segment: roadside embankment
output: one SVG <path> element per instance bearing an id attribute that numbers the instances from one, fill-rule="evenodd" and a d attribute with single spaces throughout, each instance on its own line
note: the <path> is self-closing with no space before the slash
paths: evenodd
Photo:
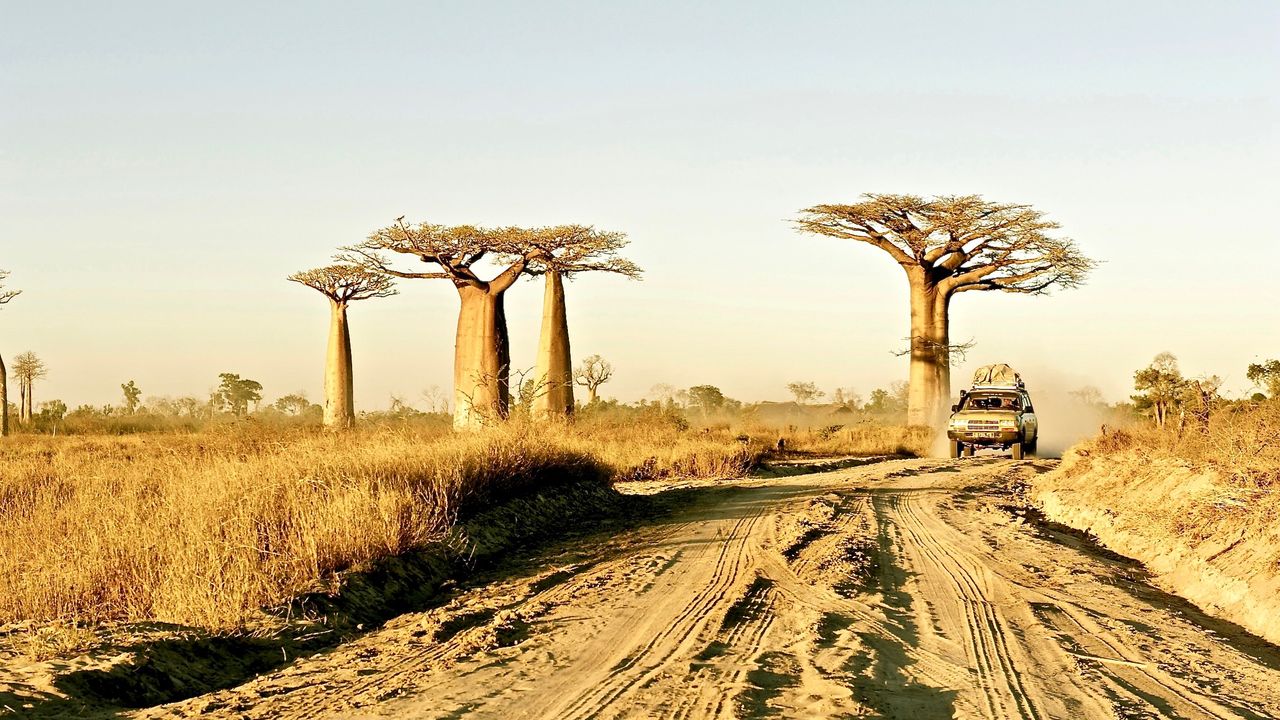
<path id="1" fill-rule="evenodd" d="M 1068 452 L 1059 468 L 1033 480 L 1029 495 L 1049 519 L 1092 533 L 1107 548 L 1143 562 L 1166 589 L 1192 601 L 1209 613 L 1236 623 L 1274 643 L 1280 643 L 1280 502 L 1275 487 L 1263 474 L 1235 472 L 1206 455 L 1192 455 L 1175 446 L 1147 443 L 1130 433 L 1119 432 L 1078 445 Z"/>

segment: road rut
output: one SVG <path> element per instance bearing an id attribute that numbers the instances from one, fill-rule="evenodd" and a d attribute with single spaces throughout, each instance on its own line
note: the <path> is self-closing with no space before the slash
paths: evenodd
<path id="1" fill-rule="evenodd" d="M 1008 493 L 1020 478 L 1049 469 L 1054 462 L 966 459 L 955 461 L 893 461 L 819 474 L 750 481 L 689 492 L 699 496 L 687 509 L 642 528 L 553 555 L 538 570 L 462 591 L 445 607 L 404 616 L 354 641 L 239 687 L 139 713 L 143 717 L 180 717 L 199 713 L 240 717 L 610 718 L 888 717 L 893 718 L 1280 718 L 1280 650 L 1150 585 L 1142 567 L 1094 547 L 1076 534 L 1036 522 Z"/>

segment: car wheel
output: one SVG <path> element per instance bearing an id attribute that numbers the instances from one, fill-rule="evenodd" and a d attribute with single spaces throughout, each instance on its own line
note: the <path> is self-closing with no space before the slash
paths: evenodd
<path id="1" fill-rule="evenodd" d="M 949 449 L 949 458 L 958 458 L 960 455 L 960 443 L 954 440 L 948 441 Z"/>
<path id="2" fill-rule="evenodd" d="M 973 457 L 975 452 L 975 446 L 971 445 L 967 445 L 963 447 L 962 456 L 965 457 Z"/>
<path id="3" fill-rule="evenodd" d="M 1024 458 L 1024 448 L 1022 442 L 1016 442 L 1011 445 L 1011 455 L 1014 460 L 1020 460 Z"/>

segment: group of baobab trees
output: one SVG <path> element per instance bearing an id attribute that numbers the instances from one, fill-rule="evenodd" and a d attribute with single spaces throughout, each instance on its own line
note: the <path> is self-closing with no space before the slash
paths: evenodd
<path id="1" fill-rule="evenodd" d="M 510 405 L 510 350 L 505 311 L 505 293 L 523 276 L 543 276 L 545 285 L 542 325 L 534 378 L 536 387 L 531 415 L 540 421 L 567 417 L 574 413 L 573 374 L 563 281 L 583 272 L 608 272 L 638 279 L 642 271 L 633 263 L 617 254 L 628 243 L 625 235 L 576 224 L 541 228 L 452 226 L 424 223 L 409 225 L 401 217 L 392 225 L 375 231 L 363 243 L 341 248 L 334 265 L 296 273 L 288 278 L 318 291 L 330 301 L 331 319 L 325 375 L 324 425 L 332 429 L 350 428 L 354 423 L 351 344 L 346 310 L 352 301 L 393 296 L 395 279 L 427 279 L 451 281 L 460 300 L 455 349 L 454 386 L 454 428 L 475 429 L 507 418 Z M 397 266 L 394 256 L 412 257 L 427 267 L 418 271 Z M 483 267 L 494 269 L 490 278 L 482 277 Z"/>
<path id="2" fill-rule="evenodd" d="M 460 300 L 454 373 L 455 428 L 472 428 L 506 417 L 509 405 L 510 356 L 503 302 L 504 294 L 523 274 L 545 276 L 544 310 L 535 377 L 538 389 L 533 408 L 536 418 L 566 417 L 573 412 L 573 382 L 563 280 L 581 271 L 602 271 L 638 278 L 641 270 L 616 254 L 627 243 L 624 235 L 576 225 L 529 229 L 405 224 L 402 218 L 357 245 L 347 247 L 336 257 L 341 264 L 293 275 L 291 279 L 317 289 L 330 299 L 333 317 L 326 375 L 326 425 L 345 428 L 352 424 L 350 347 L 345 310 L 349 301 L 394 294 L 394 278 L 450 280 L 457 288 Z M 970 346 L 950 339 L 950 305 L 958 292 L 995 291 L 1031 295 L 1080 286 L 1096 263 L 1082 254 L 1072 240 L 1054 234 L 1061 226 L 1030 205 L 990 202 L 977 195 L 924 197 L 915 195 L 867 194 L 856 204 L 818 204 L 803 211 L 795 224 L 800 231 L 867 243 L 887 253 L 906 272 L 910 301 L 908 424 L 937 427 L 946 420 L 952 362 Z M 432 268 L 417 272 L 395 267 L 387 253 L 415 258 Z M 481 278 L 473 267 L 484 258 L 501 267 L 491 280 Z"/>
<path id="3" fill-rule="evenodd" d="M 506 418 L 510 405 L 510 352 L 504 305 L 505 293 L 523 276 L 543 276 L 545 285 L 542 326 L 534 378 L 536 386 L 533 414 L 538 419 L 566 418 L 574 412 L 573 376 L 563 281 L 581 272 L 606 272 L 638 279 L 642 270 L 617 253 L 628 244 L 624 234 L 578 225 L 532 228 L 404 223 L 403 216 L 356 245 L 341 248 L 332 265 L 293 274 L 289 279 L 319 291 L 330 301 L 331 323 L 325 377 L 324 423 L 339 430 L 354 425 L 351 347 L 347 311 L 351 302 L 394 295 L 396 279 L 446 280 L 455 285 L 459 298 L 454 377 L 454 428 L 475 428 Z M 944 422 L 950 394 L 950 370 L 953 360 L 970 346 L 950 341 L 950 304 L 956 293 L 992 290 L 1031 295 L 1080 286 L 1097 263 L 1082 254 L 1072 240 L 1054 234 L 1061 227 L 1030 205 L 990 202 L 977 195 L 924 197 L 912 195 L 868 194 L 855 204 L 819 204 L 802 211 L 795 223 L 799 231 L 867 243 L 887 253 L 906 273 L 910 295 L 908 424 L 937 427 Z M 8 409 L 4 365 L 0 360 L 0 413 L 6 430 Z M 7 274 L 0 270 L 0 307 L 19 294 L 2 286 Z M 426 268 L 398 267 L 393 257 L 422 263 Z"/>

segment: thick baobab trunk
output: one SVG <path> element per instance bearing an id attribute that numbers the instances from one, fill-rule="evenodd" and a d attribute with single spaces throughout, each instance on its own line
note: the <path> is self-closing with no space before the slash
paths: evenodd
<path id="1" fill-rule="evenodd" d="M 588 386 L 588 405 L 594 405 L 598 400 L 598 390 L 597 386 Z"/>
<path id="2" fill-rule="evenodd" d="M 944 417 L 945 404 L 949 397 L 949 361 L 947 347 L 949 337 L 947 299 L 936 287 L 920 277 L 910 275 L 911 303 L 910 363 L 907 423 L 911 425 L 938 427 Z"/>
<path id="3" fill-rule="evenodd" d="M 1 357 L 0 360 L 0 438 L 9 435 L 9 418 L 8 397 L 7 370 Z"/>
<path id="4" fill-rule="evenodd" d="M 540 338 L 536 363 L 535 378 L 540 387 L 532 405 L 533 417 L 539 419 L 564 418 L 570 416 L 574 410 L 572 364 L 563 281 L 561 274 L 550 270 L 545 276 L 544 304 Z"/>
<path id="5" fill-rule="evenodd" d="M 347 307 L 345 303 L 331 300 L 331 319 L 325 370 L 325 401 L 323 421 L 326 428 L 333 430 L 344 430 L 354 426 L 355 420 L 353 394 L 353 372 L 351 346 L 347 315 Z"/>
<path id="6" fill-rule="evenodd" d="M 473 429 L 507 418 L 509 403 L 509 348 L 503 303 L 503 291 L 494 291 L 468 286 L 459 287 L 460 307 L 456 338 L 454 386 L 455 393 L 454 429 Z"/>

